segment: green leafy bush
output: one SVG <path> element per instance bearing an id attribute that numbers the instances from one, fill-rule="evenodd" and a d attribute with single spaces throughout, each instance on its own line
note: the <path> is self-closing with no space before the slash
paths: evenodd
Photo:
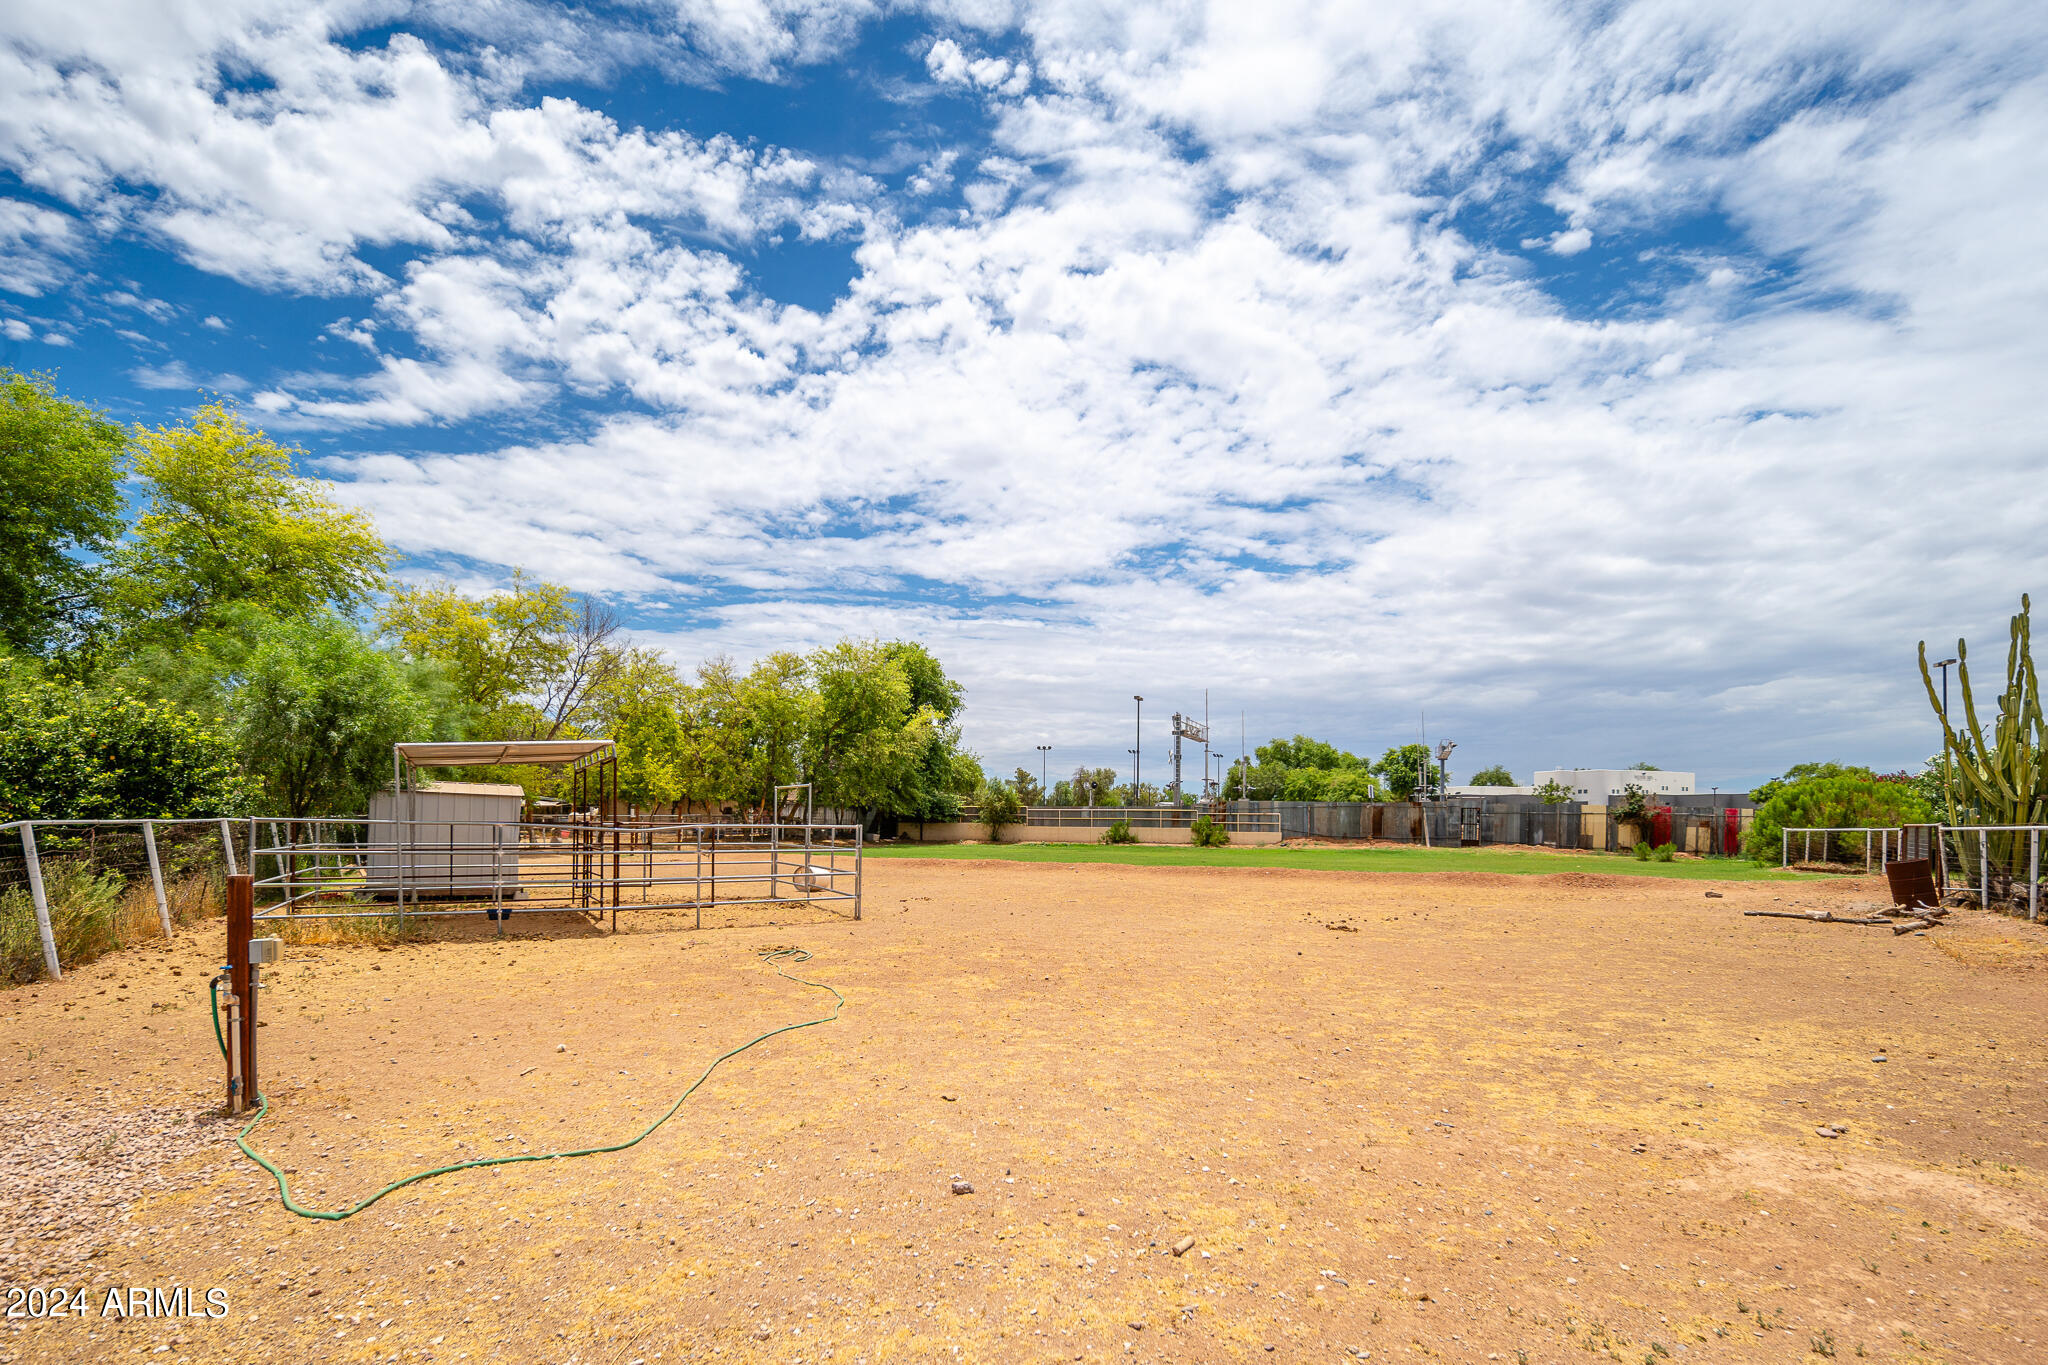
<path id="1" fill-rule="evenodd" d="M 1652 856 L 1652 846 L 1646 841 L 1638 841 L 1633 846 L 1632 851 L 1636 861 L 1650 861 Z"/>
<path id="2" fill-rule="evenodd" d="M 1192 840 L 1195 845 L 1203 847 L 1221 847 L 1229 844 L 1229 835 L 1227 829 L 1208 815 L 1201 815 L 1194 820 L 1191 827 Z"/>
<path id="3" fill-rule="evenodd" d="M 1746 840 L 1746 852 L 1758 863 L 1776 864 L 1780 859 L 1782 834 L 1786 828 L 1844 827 L 1886 827 L 1931 821 L 1934 817 L 1911 786 L 1860 774 L 1808 778 L 1785 786 L 1758 808 Z M 1861 858 L 1860 836 L 1835 837 L 1834 846 L 1848 856 Z"/>
<path id="4" fill-rule="evenodd" d="M 1652 856 L 1654 861 L 1668 863 L 1674 861 L 1676 852 L 1675 844 L 1668 842 L 1655 847 Z"/>
<path id="5" fill-rule="evenodd" d="M 251 786 L 238 776 L 233 742 L 223 728 L 175 705 L 143 700 L 119 690 L 101 692 L 18 674 L 11 678 L 8 705 L 0 711 L 0 819 L 179 818 L 239 814 L 251 806 Z"/>
<path id="6" fill-rule="evenodd" d="M 1127 819 L 1119 819 L 1110 825 L 1103 833 L 1100 842 L 1107 845 L 1115 845 L 1134 844 L 1138 842 Z"/>

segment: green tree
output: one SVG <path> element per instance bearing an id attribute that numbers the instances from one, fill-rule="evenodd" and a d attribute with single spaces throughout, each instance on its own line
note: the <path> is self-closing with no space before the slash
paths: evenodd
<path id="1" fill-rule="evenodd" d="M 0 819 L 190 818 L 241 814 L 250 808 L 252 791 L 238 771 L 235 740 L 221 726 L 188 710 L 114 689 L 91 689 L 75 682 L 41 677 L 30 667 L 17 665 L 6 670 L 7 706 L 0 709 Z"/>
<path id="2" fill-rule="evenodd" d="M 1467 785 L 1493 787 L 1512 787 L 1518 785 L 1509 769 L 1497 765 L 1483 769 L 1472 775 Z"/>
<path id="3" fill-rule="evenodd" d="M 384 585 L 390 554 L 366 514 L 341 507 L 322 484 L 292 474 L 294 450 L 277 444 L 245 422 L 232 407 L 216 402 L 200 410 L 188 425 L 135 431 L 133 470 L 142 483 L 147 508 L 108 560 L 107 598 L 110 610 L 129 633 L 176 636 L 200 627 L 231 603 L 249 603 L 276 617 L 309 616 L 326 610 L 346 615 L 364 608 Z"/>
<path id="4" fill-rule="evenodd" d="M 271 620 L 254 635 L 232 678 L 229 710 L 244 767 L 261 787 L 266 809 L 294 817 L 349 814 L 365 810 L 371 793 L 390 782 L 392 745 L 398 741 L 450 737 L 460 713 L 450 688 L 432 665 L 414 662 L 381 648 L 342 618 L 324 614 Z"/>
<path id="5" fill-rule="evenodd" d="M 1037 776 L 1031 773 L 1027 767 L 1020 765 L 1015 769 L 1010 783 L 1026 806 L 1036 806 L 1045 804 L 1045 792 Z"/>
<path id="6" fill-rule="evenodd" d="M 1285 768 L 1330 769 L 1361 766 L 1363 761 L 1327 742 L 1297 733 L 1290 741 L 1276 738 L 1256 748 L 1254 754 L 1256 761 L 1262 764 L 1270 763 Z"/>
<path id="7" fill-rule="evenodd" d="M 552 738 L 579 727 L 609 679 L 632 650 L 612 611 L 561 586 L 534 579 L 517 569 L 508 588 L 479 598 L 466 597 L 447 583 L 415 587 L 393 594 L 378 614 L 379 627 L 415 657 L 440 660 L 474 714 L 478 731 L 493 738 Z"/>
<path id="8" fill-rule="evenodd" d="M 1121 806 L 1125 804 L 1126 790 L 1118 781 L 1115 770 L 1107 767 L 1089 768 L 1084 766 L 1076 769 L 1071 779 L 1060 784 L 1069 788 L 1069 798 L 1061 803 L 1077 806 Z"/>
<path id="9" fill-rule="evenodd" d="M 1002 828 L 1019 823 L 1023 817 L 1024 802 L 1015 787 L 1005 782 L 991 781 L 982 787 L 977 795 L 980 821 L 986 827 L 991 842 L 1000 842 Z"/>
<path id="10" fill-rule="evenodd" d="M 1546 805 L 1563 804 L 1574 800 L 1574 791 L 1566 784 L 1554 779 L 1538 787 L 1535 794 Z"/>
<path id="11" fill-rule="evenodd" d="M 919 804 L 921 758 L 942 718 L 928 706 L 914 706 L 909 674 L 887 645 L 847 640 L 815 652 L 808 660 L 819 698 L 807 766 L 821 795 L 830 804 L 864 810 L 909 810 Z"/>
<path id="12" fill-rule="evenodd" d="M 1379 781 L 1367 770 L 1360 768 L 1334 770 L 1326 774 L 1321 800 L 1337 802 L 1368 802 L 1381 800 L 1383 794 Z"/>
<path id="13" fill-rule="evenodd" d="M 1383 781 L 1396 801 L 1411 800 L 1417 788 L 1423 784 L 1425 774 L 1432 763 L 1430 751 L 1424 744 L 1415 743 L 1390 747 L 1372 769 Z"/>
<path id="14" fill-rule="evenodd" d="M 780 650 L 758 660 L 740 682 L 737 694 L 739 717 L 746 738 L 743 792 L 747 801 L 766 811 L 772 804 L 772 787 L 806 780 L 813 781 L 816 801 L 825 805 L 860 804 L 841 801 L 841 790 L 806 768 L 806 752 L 821 726 L 821 699 L 804 657 Z"/>
<path id="15" fill-rule="evenodd" d="M 1322 770 L 1311 768 L 1294 768 L 1283 770 L 1285 775 L 1281 785 L 1279 799 L 1291 801 L 1318 801 L 1326 799 L 1325 792 L 1328 782 L 1328 775 Z"/>
<path id="16" fill-rule="evenodd" d="M 595 733 L 611 738 L 616 746 L 620 800 L 645 808 L 667 807 L 683 799 L 690 746 L 687 725 L 691 689 L 667 660 L 650 650 L 628 648 L 593 689 L 587 710 Z"/>
<path id="17" fill-rule="evenodd" d="M 1631 771 L 1652 772 L 1664 771 L 1657 765 L 1652 763 L 1639 761 L 1631 766 Z"/>
<path id="18" fill-rule="evenodd" d="M 1776 863 L 1781 856 L 1782 833 L 1786 828 L 1857 827 L 1886 827 L 1932 820 L 1932 813 L 1908 784 L 1884 781 L 1867 772 L 1810 776 L 1784 785 L 1757 809 L 1747 837 L 1747 851 L 1759 862 Z M 1854 845 L 1854 839 L 1838 840 L 1838 844 Z"/>
<path id="19" fill-rule="evenodd" d="M 0 369 L 0 645 L 43 654 L 78 635 L 89 616 L 97 578 L 85 557 L 102 552 L 122 528 L 119 482 L 127 438 L 124 430 L 93 409 L 58 395 L 50 378 Z"/>
<path id="20" fill-rule="evenodd" d="M 1815 779 L 1847 776 L 1874 779 L 1876 775 L 1871 768 L 1858 765 L 1844 765 L 1831 762 L 1810 762 L 1797 764 L 1789 768 L 1783 776 L 1764 783 L 1750 793 L 1752 800 L 1760 807 L 1768 802 L 1786 787 Z"/>

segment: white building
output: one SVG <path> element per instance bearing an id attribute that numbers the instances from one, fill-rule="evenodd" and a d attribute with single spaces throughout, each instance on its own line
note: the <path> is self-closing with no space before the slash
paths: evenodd
<path id="1" fill-rule="evenodd" d="M 1572 800 L 1604 805 L 1621 796 L 1626 785 L 1637 785 L 1649 796 L 1691 795 L 1695 792 L 1696 773 L 1684 771 L 1624 769 L 1541 770 L 1534 774 L 1534 785 L 1539 788 L 1552 782 L 1560 783 L 1570 791 Z"/>

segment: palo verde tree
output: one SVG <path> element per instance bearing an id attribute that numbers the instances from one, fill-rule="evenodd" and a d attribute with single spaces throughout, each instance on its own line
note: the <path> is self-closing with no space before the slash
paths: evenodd
<path id="1" fill-rule="evenodd" d="M 395 592 L 378 612 L 378 626 L 412 656 L 439 660 L 471 712 L 477 732 L 493 738 L 553 738 L 575 730 L 631 648 L 612 611 L 559 585 L 540 581 L 516 569 L 507 588 L 478 597 L 466 596 L 447 583 L 418 586 Z"/>
<path id="2" fill-rule="evenodd" d="M 97 577 L 87 558 L 105 550 L 122 528 L 119 483 L 127 436 L 123 429 L 92 408 L 58 395 L 50 378 L 0 369 L 0 646 L 43 655 L 76 639 L 91 615 Z"/>
<path id="3" fill-rule="evenodd" d="M 293 474 L 295 450 L 278 444 L 246 422 L 232 406 L 216 402 L 201 409 L 188 424 L 135 431 L 133 469 L 142 486 L 146 508 L 108 559 L 106 606 L 125 635 L 170 641 L 209 624 L 228 604 L 251 604 L 271 617 L 307 617 L 327 610 L 345 616 L 364 609 L 384 586 L 391 555 L 366 514 L 342 507 L 322 483 Z"/>
<path id="4" fill-rule="evenodd" d="M 1477 771 L 1468 781 L 1468 785 L 1492 787 L 1512 787 L 1517 785 L 1511 772 L 1507 767 L 1497 765 Z"/>

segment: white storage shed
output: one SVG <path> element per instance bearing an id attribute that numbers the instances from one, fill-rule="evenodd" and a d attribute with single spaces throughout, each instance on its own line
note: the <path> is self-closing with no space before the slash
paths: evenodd
<path id="1" fill-rule="evenodd" d="M 380 791 L 370 802 L 369 880 L 381 896 L 396 896 L 402 875 L 392 848 L 401 822 L 405 823 L 403 885 L 406 899 L 488 899 L 498 894 L 508 900 L 519 897 L 520 825 L 525 793 L 517 784 L 430 782 L 402 792 Z"/>

